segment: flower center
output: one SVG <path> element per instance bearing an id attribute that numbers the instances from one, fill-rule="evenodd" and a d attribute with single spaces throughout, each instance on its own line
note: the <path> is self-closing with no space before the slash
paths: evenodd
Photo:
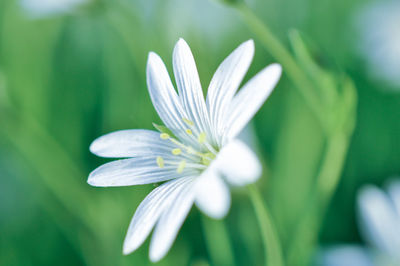
<path id="1" fill-rule="evenodd" d="M 156 159 L 157 164 L 160 168 L 164 168 L 167 165 L 176 167 L 177 173 L 182 173 L 186 166 L 202 170 L 206 169 L 211 162 L 216 156 L 218 152 L 207 140 L 207 134 L 204 132 L 200 132 L 194 127 L 194 123 L 190 120 L 185 118 L 181 118 L 188 127 L 185 132 L 188 136 L 200 144 L 199 146 L 204 148 L 203 151 L 199 151 L 192 147 L 193 146 L 186 145 L 173 136 L 172 132 L 168 128 L 153 124 L 160 132 L 160 138 L 166 141 L 172 142 L 176 147 L 171 150 L 172 155 L 178 156 L 182 160 L 178 161 L 165 161 L 163 157 L 159 156 Z"/>

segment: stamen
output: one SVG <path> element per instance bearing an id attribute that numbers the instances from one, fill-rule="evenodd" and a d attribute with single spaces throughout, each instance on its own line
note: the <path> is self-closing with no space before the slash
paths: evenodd
<path id="1" fill-rule="evenodd" d="M 185 145 L 173 138 L 168 139 L 173 143 L 179 147 L 183 148 L 181 149 L 186 149 L 187 147 Z"/>
<path id="2" fill-rule="evenodd" d="M 160 133 L 166 133 L 170 135 L 170 136 L 174 136 L 174 135 L 171 130 L 164 126 L 155 124 L 154 122 L 153 125 Z"/>
<path id="3" fill-rule="evenodd" d="M 205 132 L 201 132 L 198 137 L 198 139 L 197 139 L 199 143 L 204 143 L 206 139 L 206 133 Z"/>
<path id="4" fill-rule="evenodd" d="M 160 168 L 163 168 L 164 166 L 164 161 L 162 157 L 160 156 L 158 156 L 156 160 L 157 164 Z"/>
<path id="5" fill-rule="evenodd" d="M 182 173 L 186 165 L 186 160 L 182 160 L 179 164 L 177 169 L 177 173 Z"/>
<path id="6" fill-rule="evenodd" d="M 164 139 L 165 140 L 170 138 L 170 135 L 166 133 L 161 133 L 160 135 L 161 139 Z"/>
<path id="7" fill-rule="evenodd" d="M 197 140 L 199 143 L 205 145 L 208 151 L 207 153 L 203 153 L 196 150 L 192 146 L 187 146 L 179 141 L 174 136 L 169 134 L 163 131 L 160 135 L 161 139 L 170 141 L 174 144 L 180 148 L 175 148 L 171 150 L 171 153 L 176 156 L 181 155 L 187 159 L 196 161 L 198 160 L 194 156 L 200 157 L 200 162 L 204 165 L 209 165 L 214 158 L 217 153 L 213 147 L 207 142 L 207 136 L 205 132 L 202 132 L 198 135 Z M 164 167 L 165 161 L 161 157 L 157 159 L 157 163 L 160 167 Z M 192 129 L 185 129 L 186 133 L 194 139 L 195 139 Z M 191 125 L 194 123 L 186 118 L 182 118 L 186 123 Z M 186 165 L 186 160 L 183 167 Z"/>
<path id="8" fill-rule="evenodd" d="M 172 154 L 175 155 L 179 155 L 183 152 L 182 151 L 180 148 L 176 148 L 172 150 Z"/>
<path id="9" fill-rule="evenodd" d="M 193 125 L 194 127 L 194 123 L 190 120 L 186 118 L 183 117 L 182 120 L 188 125 L 192 127 Z"/>

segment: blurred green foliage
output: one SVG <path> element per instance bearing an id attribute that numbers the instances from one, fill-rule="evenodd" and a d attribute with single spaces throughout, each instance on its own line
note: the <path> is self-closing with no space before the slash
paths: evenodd
<path id="1" fill-rule="evenodd" d="M 91 141 L 102 134 L 124 128 L 152 128 L 152 122 L 160 123 L 147 92 L 145 70 L 148 51 L 157 51 L 171 71 L 171 50 L 180 36 L 190 44 L 195 57 L 202 83 L 205 88 L 218 65 L 238 44 L 250 38 L 255 38 L 256 55 L 246 79 L 274 60 L 271 54 L 240 18 L 238 12 L 215 1 L 190 0 L 92 1 L 69 13 L 37 18 L 22 8 L 18 1 L 1 0 L 0 8 L 0 265 L 148 265 L 148 242 L 130 256 L 122 256 L 122 244 L 130 219 L 139 203 L 151 189 L 152 185 L 107 189 L 91 187 L 85 183 L 88 173 L 104 161 L 89 153 L 88 148 Z M 365 62 L 357 52 L 357 36 L 352 26 L 354 15 L 365 1 L 275 0 L 254 0 L 248 5 L 290 50 L 289 31 L 294 28 L 300 32 L 309 54 L 301 54 L 301 46 L 292 43 L 294 54 L 301 57 L 302 67 L 307 72 L 307 59 L 314 60 L 318 65 L 335 73 L 345 73 L 352 78 L 358 93 L 357 121 L 338 188 L 323 217 L 323 229 L 308 228 L 318 234 L 319 244 L 359 241 L 354 212 L 354 201 L 357 188 L 364 183 L 381 183 L 387 178 L 400 172 L 400 94 L 385 92 L 383 85 L 370 79 L 366 72 Z M 259 183 L 267 203 L 271 206 L 273 217 L 281 238 L 284 252 L 288 250 L 292 239 L 291 231 L 296 225 L 315 180 L 314 175 L 321 162 L 324 134 L 317 119 L 288 78 L 284 70 L 284 75 L 276 90 L 253 120 L 259 153 L 265 158 L 266 174 Z M 235 189 L 230 214 L 222 221 L 214 221 L 202 216 L 197 209 L 193 208 L 168 256 L 159 265 L 214 265 L 232 264 L 232 255 L 236 265 L 259 265 L 263 263 L 263 252 L 258 226 L 248 198 L 241 189 Z M 226 234 L 231 242 L 226 244 Z M 326 72 L 317 72 L 319 77 Z"/>

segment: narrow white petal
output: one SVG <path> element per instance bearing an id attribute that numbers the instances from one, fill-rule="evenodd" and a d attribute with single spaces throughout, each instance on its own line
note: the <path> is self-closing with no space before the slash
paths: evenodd
<path id="1" fill-rule="evenodd" d="M 177 193 L 185 182 L 184 178 L 174 180 L 170 181 L 154 189 L 141 203 L 138 207 L 132 219 L 124 242 L 123 251 L 124 254 L 129 254 L 138 248 L 145 240 L 151 231 L 157 221 L 165 209 L 170 206 L 175 198 Z"/>
<path id="2" fill-rule="evenodd" d="M 209 168 L 200 176 L 196 182 L 195 188 L 196 192 L 195 202 L 198 208 L 202 211 L 207 215 L 213 218 L 218 219 L 223 218 L 228 212 L 230 207 L 231 201 L 230 192 L 228 187 L 222 179 L 214 170 Z"/>
<path id="3" fill-rule="evenodd" d="M 252 60 L 254 53 L 254 43 L 252 39 L 243 43 L 237 48 L 220 64 L 213 77 L 208 88 L 207 97 L 207 103 L 212 125 L 216 131 L 215 134 L 220 137 L 223 124 L 223 116 L 226 111 L 228 111 L 231 101 L 248 69 Z"/>
<path id="4" fill-rule="evenodd" d="M 344 266 L 348 265 L 355 266 L 374 266 L 373 258 L 367 249 L 360 246 L 354 245 L 344 245 L 340 246 L 336 246 L 328 248 L 323 249 L 322 251 L 317 254 L 316 265 L 329 266 Z"/>
<path id="5" fill-rule="evenodd" d="M 361 218 L 361 227 L 362 231 L 369 242 L 382 251 L 388 252 L 390 254 L 397 254 L 398 250 L 400 250 L 400 228 L 399 226 L 400 222 L 393 205 L 388 196 L 375 186 L 370 185 L 363 188 L 360 192 L 358 197 L 358 201 Z"/>
<path id="6" fill-rule="evenodd" d="M 150 51 L 147 66 L 147 81 L 150 97 L 157 112 L 163 122 L 177 137 L 196 147 L 198 143 L 188 136 L 185 131 L 188 126 L 184 124 L 183 119 L 188 117 L 182 106 L 178 96 L 174 89 L 166 68 L 160 57 L 156 54 Z"/>
<path id="7" fill-rule="evenodd" d="M 183 223 L 193 204 L 195 194 L 194 187 L 194 178 L 185 178 L 186 182 L 182 187 L 182 188 L 177 194 L 171 205 L 164 211 L 156 225 L 151 241 L 150 246 L 150 260 L 154 262 L 158 261 L 165 256 L 171 247 L 177 235 L 179 230 Z"/>
<path id="8" fill-rule="evenodd" d="M 133 129 L 129 130 L 122 130 L 110 133 L 100 137 L 93 141 L 90 147 L 90 151 L 98 156 L 111 158 L 126 157 L 149 156 L 151 155 L 156 156 L 164 156 L 162 155 L 169 152 L 174 148 L 176 148 L 170 141 L 161 139 L 159 132 L 148 130 Z"/>
<path id="9" fill-rule="evenodd" d="M 249 147 L 242 142 L 238 140 L 234 140 L 222 148 L 222 149 L 213 163 L 220 173 L 225 177 L 227 181 L 233 185 L 240 186 L 252 183 L 256 181 L 261 175 L 262 171 L 262 167 L 257 157 L 254 152 L 249 149 Z"/>
<path id="10" fill-rule="evenodd" d="M 188 117 L 186 118 L 193 121 L 198 128 L 199 132 L 204 132 L 210 134 L 209 129 L 209 118 L 199 77 L 194 58 L 188 45 L 183 39 L 180 39 L 175 46 L 173 54 L 173 68 L 180 99 Z"/>
<path id="11" fill-rule="evenodd" d="M 226 141 L 235 137 L 246 125 L 252 118 L 268 97 L 277 83 L 281 75 L 282 69 L 279 64 L 271 64 L 258 73 L 258 74 L 245 84 L 243 88 L 235 95 L 231 103 L 229 111 L 225 115 L 225 119 L 224 136 Z"/>
<path id="12" fill-rule="evenodd" d="M 114 161 L 103 165 L 91 172 L 88 179 L 88 183 L 93 186 L 103 187 L 120 186 L 127 186 L 160 182 L 185 176 L 188 174 L 192 174 L 195 172 L 190 167 L 186 167 L 182 173 L 177 173 L 177 166 L 165 166 L 161 168 L 157 165 L 156 158 L 142 158 L 140 157 Z"/>

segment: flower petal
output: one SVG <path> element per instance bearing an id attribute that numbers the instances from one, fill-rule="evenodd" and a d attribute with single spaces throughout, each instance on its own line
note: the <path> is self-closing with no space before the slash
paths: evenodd
<path id="1" fill-rule="evenodd" d="M 194 58 L 188 45 L 183 39 L 180 39 L 175 46 L 173 54 L 173 68 L 180 99 L 188 117 L 185 117 L 193 122 L 198 128 L 199 132 L 205 132 L 210 137 L 210 130 L 208 113 L 205 102 L 203 93 Z"/>
<path id="2" fill-rule="evenodd" d="M 196 181 L 196 193 L 195 202 L 198 208 L 204 212 L 207 215 L 213 218 L 218 219 L 223 218 L 228 212 L 230 207 L 231 201 L 230 192 L 228 187 L 222 179 L 223 178 L 219 177 L 215 170 L 208 168 Z"/>
<path id="3" fill-rule="evenodd" d="M 234 140 L 227 144 L 219 153 L 217 157 L 213 163 L 220 173 L 225 177 L 227 181 L 233 185 L 240 186 L 255 182 L 261 175 L 262 171 L 262 167 L 256 155 L 244 143 L 238 140 Z"/>
<path id="4" fill-rule="evenodd" d="M 399 226 L 400 222 L 392 203 L 386 194 L 375 186 L 370 185 L 361 189 L 358 198 L 359 209 L 361 217 L 361 229 L 367 239 L 372 244 L 380 250 L 394 255 L 398 254 L 398 250 L 400 249 L 400 228 Z"/>
<path id="5" fill-rule="evenodd" d="M 234 138 L 246 125 L 252 118 L 268 97 L 277 83 L 281 75 L 282 69 L 279 64 L 272 64 L 265 68 L 249 81 L 243 87 L 232 100 L 229 111 L 225 115 L 224 141 Z"/>
<path id="6" fill-rule="evenodd" d="M 93 186 L 103 187 L 118 186 L 127 186 L 160 182 L 176 178 L 187 176 L 187 174 L 193 174 L 197 172 L 189 167 L 185 168 L 182 173 L 177 173 L 177 166 L 165 166 L 162 168 L 158 166 L 155 157 L 144 158 L 140 157 L 114 161 L 103 165 L 91 172 L 88 179 L 88 183 Z"/>
<path id="7" fill-rule="evenodd" d="M 342 266 L 346 265 L 357 266 L 374 266 L 373 257 L 369 254 L 368 250 L 360 246 L 354 245 L 342 245 L 340 246 L 335 246 L 328 248 L 323 249 L 322 251 L 317 254 L 316 263 L 315 265 L 332 266 Z"/>
<path id="8" fill-rule="evenodd" d="M 150 96 L 153 104 L 158 114 L 165 125 L 167 127 L 180 139 L 190 144 L 195 147 L 199 144 L 186 134 L 187 126 L 184 124 L 183 119 L 188 117 L 182 106 L 170 79 L 166 68 L 160 57 L 156 54 L 150 51 L 147 66 L 147 82 Z"/>
<path id="9" fill-rule="evenodd" d="M 254 53 L 254 43 L 252 39 L 243 43 L 230 54 L 220 65 L 213 76 L 213 77 L 208 88 L 207 97 L 207 105 L 209 112 L 212 125 L 215 130 L 214 134 L 220 137 L 223 124 L 223 116 L 226 111 L 228 111 L 231 101 L 248 69 L 252 60 Z"/>
<path id="10" fill-rule="evenodd" d="M 172 204 L 172 201 L 176 198 L 176 194 L 178 193 L 185 182 L 184 178 L 172 180 L 154 189 L 139 205 L 132 219 L 124 242 L 123 253 L 128 254 L 136 250 L 145 240 L 151 231 L 157 221 L 165 209 Z"/>
<path id="11" fill-rule="evenodd" d="M 133 129 L 131 130 L 122 130 L 113 132 L 100 137 L 93 141 L 90 147 L 90 151 L 98 156 L 111 158 L 126 157 L 149 156 L 151 155 L 156 156 L 164 156 L 162 155 L 169 152 L 176 147 L 172 143 L 161 139 L 159 132 L 148 130 Z"/>
<path id="12" fill-rule="evenodd" d="M 159 220 L 154 231 L 150 245 L 150 260 L 154 262 L 158 261 L 165 256 L 171 247 L 177 235 L 179 230 L 183 223 L 193 204 L 195 194 L 194 189 L 194 182 L 195 177 L 190 178 L 185 178 L 186 183 L 182 184 L 182 188 L 177 194 L 171 205 L 164 211 Z"/>
<path id="13" fill-rule="evenodd" d="M 397 213 L 397 215 L 399 218 L 400 220 L 400 182 L 397 178 L 396 180 L 391 180 L 389 185 L 388 186 L 388 193 L 396 209 Z"/>

